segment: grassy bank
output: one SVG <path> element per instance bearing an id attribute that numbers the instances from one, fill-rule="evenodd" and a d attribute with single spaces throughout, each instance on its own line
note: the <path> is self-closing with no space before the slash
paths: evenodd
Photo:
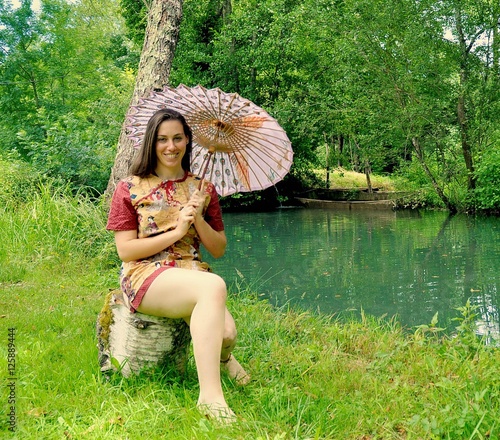
<path id="1" fill-rule="evenodd" d="M 409 332 L 402 329 L 395 320 L 380 320 L 365 315 L 361 321 L 340 322 L 332 318 L 299 311 L 274 309 L 243 284 L 231 287 L 230 306 L 239 327 L 239 344 L 235 353 L 252 375 L 253 381 L 242 389 L 225 377 L 224 386 L 228 401 L 240 418 L 230 427 L 220 427 L 202 418 L 195 408 L 197 393 L 196 374 L 192 360 L 185 375 L 160 371 L 128 379 L 117 377 L 107 380 L 99 374 L 94 322 L 109 289 L 117 287 L 117 265 L 111 237 L 105 232 L 103 210 L 82 199 L 43 188 L 22 205 L 5 204 L 0 213 L 0 326 L 2 336 L 0 370 L 5 383 L 0 394 L 0 438 L 41 439 L 361 439 L 478 439 L 500 438 L 500 382 L 500 355 L 498 349 L 484 346 L 474 336 L 472 310 L 464 305 L 455 338 L 444 338 L 427 326 Z M 15 328 L 15 395 L 16 433 L 8 432 L 9 399 L 7 355 L 8 328 Z"/>
<path id="2" fill-rule="evenodd" d="M 397 209 L 444 209 L 444 205 L 431 185 L 415 178 L 414 181 L 397 175 L 382 175 L 370 174 L 370 185 L 374 191 L 393 192 L 405 193 L 396 200 Z M 365 174 L 340 168 L 332 168 L 329 173 L 329 189 L 344 190 L 367 190 L 368 184 Z M 314 173 L 317 179 L 326 187 L 326 182 L 327 174 L 325 170 L 316 169 Z"/>
<path id="3" fill-rule="evenodd" d="M 339 167 L 331 169 L 328 174 L 329 188 L 334 189 L 353 189 L 358 188 L 366 189 L 368 185 L 367 183 L 366 174 L 348 170 Z M 373 188 L 385 191 L 394 191 L 398 189 L 398 182 L 393 178 L 386 176 L 372 175 L 370 177 L 370 181 Z M 326 183 L 327 177 L 327 173 L 325 169 L 319 170 L 320 169 L 314 171 L 315 176 L 322 182 Z"/>

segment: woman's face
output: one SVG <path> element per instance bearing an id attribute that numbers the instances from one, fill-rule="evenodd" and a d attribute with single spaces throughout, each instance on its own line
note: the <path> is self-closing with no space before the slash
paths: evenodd
<path id="1" fill-rule="evenodd" d="M 158 161 L 156 171 L 158 176 L 163 177 L 163 176 L 170 177 L 183 171 L 181 161 L 186 151 L 186 147 L 189 141 L 188 137 L 185 135 L 182 123 L 176 120 L 166 120 L 161 123 L 159 127 L 156 143 L 156 153 Z"/>

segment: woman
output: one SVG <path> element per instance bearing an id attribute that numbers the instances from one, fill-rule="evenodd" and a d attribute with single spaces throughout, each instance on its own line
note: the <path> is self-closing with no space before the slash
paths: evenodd
<path id="1" fill-rule="evenodd" d="M 201 261 L 199 250 L 200 242 L 216 259 L 224 254 L 227 243 L 217 194 L 211 182 L 204 182 L 202 190 L 198 190 L 200 180 L 189 172 L 192 143 L 192 133 L 183 116 L 170 108 L 155 112 L 148 123 L 142 145 L 130 170 L 131 176 L 119 182 L 112 199 L 107 228 L 114 231 L 116 247 L 120 258 L 123 262 L 120 278 L 124 299 L 132 311 L 168 318 L 182 318 L 189 324 L 200 388 L 198 405 L 206 414 L 219 420 L 234 419 L 234 414 L 226 402 L 222 391 L 219 364 L 224 366 L 231 377 L 242 385 L 250 379 L 246 372 L 231 354 L 236 342 L 236 329 L 234 321 L 226 307 L 226 285 L 222 278 L 210 272 L 208 264 Z"/>

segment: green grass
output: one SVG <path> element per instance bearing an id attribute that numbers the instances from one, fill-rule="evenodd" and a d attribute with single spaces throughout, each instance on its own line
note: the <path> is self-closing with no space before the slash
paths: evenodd
<path id="1" fill-rule="evenodd" d="M 335 168 L 330 170 L 329 176 L 330 186 L 331 189 L 348 189 L 367 188 L 366 174 L 339 168 Z M 398 189 L 398 181 L 392 177 L 371 174 L 370 177 L 372 188 L 377 188 L 382 191 L 394 191 Z M 322 169 L 313 171 L 318 179 L 323 182 L 326 182 L 326 170 Z"/>
<path id="2" fill-rule="evenodd" d="M 195 368 L 191 358 L 185 376 L 172 371 L 156 371 L 127 379 L 115 375 L 108 380 L 99 373 L 95 333 L 95 322 L 109 288 L 117 288 L 117 266 L 111 236 L 104 231 L 104 210 L 84 199 L 45 187 L 24 204 L 0 210 L 0 357 L 0 372 L 7 383 L 7 328 L 16 328 L 16 400 L 17 432 L 8 432 L 8 387 L 3 385 L 0 392 L 0 438 L 37 439 L 349 439 L 500 439 L 500 355 L 497 348 L 484 346 L 473 334 L 473 310 L 465 304 L 454 338 L 440 337 L 433 325 L 425 325 L 413 332 L 404 331 L 396 321 L 365 316 L 360 320 L 343 321 L 302 311 L 272 308 L 267 302 L 259 300 L 258 287 L 232 286 L 229 304 L 239 328 L 239 343 L 235 353 L 252 375 L 253 381 L 243 389 L 224 376 L 226 398 L 238 416 L 238 422 L 228 427 L 221 427 L 201 417 L 195 407 L 198 392 Z"/>

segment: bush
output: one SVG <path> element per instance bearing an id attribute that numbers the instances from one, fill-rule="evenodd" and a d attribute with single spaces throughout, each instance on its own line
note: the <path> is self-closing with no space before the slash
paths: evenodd
<path id="1" fill-rule="evenodd" d="M 118 124 L 105 130 L 93 123 L 77 115 L 68 114 L 60 117 L 55 121 L 40 114 L 40 122 L 44 126 L 45 136 L 41 137 L 33 132 L 22 131 L 18 133 L 18 140 L 20 147 L 25 153 L 27 158 L 40 173 L 50 176 L 59 181 L 63 185 L 70 182 L 74 190 L 84 187 L 86 192 L 95 195 L 102 194 L 106 187 L 115 152 L 115 142 L 118 138 L 120 128 Z"/>
<path id="2" fill-rule="evenodd" d="M 10 205 L 16 205 L 21 203 L 25 200 L 27 196 L 33 193 L 43 179 L 41 175 L 35 170 L 33 166 L 15 157 L 15 154 L 9 154 L 6 159 L 0 159 L 0 198 L 3 206 Z"/>
<path id="3" fill-rule="evenodd" d="M 473 198 L 473 204 L 477 210 L 487 210 L 496 211 L 500 210 L 500 174 L 498 171 L 500 168 L 500 152 L 498 147 L 491 149 L 483 154 L 480 161 L 478 161 L 475 173 L 476 183 L 476 187 Z"/>

